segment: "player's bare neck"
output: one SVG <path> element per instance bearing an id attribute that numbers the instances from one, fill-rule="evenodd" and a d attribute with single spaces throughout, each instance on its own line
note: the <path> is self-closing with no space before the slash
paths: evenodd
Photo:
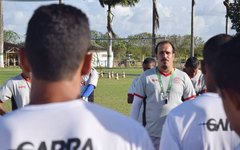
<path id="1" fill-rule="evenodd" d="M 31 92 L 30 100 L 30 104 L 43 104 L 59 102 L 64 102 L 74 100 L 74 99 L 78 99 L 80 94 L 80 88 L 79 84 L 73 85 L 72 83 L 68 83 L 68 81 L 54 82 L 47 82 L 43 81 L 41 82 L 33 80 L 32 83 L 33 81 Z"/>

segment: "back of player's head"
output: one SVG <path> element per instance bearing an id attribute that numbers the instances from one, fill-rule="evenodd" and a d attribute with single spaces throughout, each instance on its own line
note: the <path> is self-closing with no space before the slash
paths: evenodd
<path id="1" fill-rule="evenodd" d="M 144 60 L 142 64 L 143 69 L 144 71 L 152 68 L 156 66 L 156 60 L 154 58 L 150 57 L 149 57 L 145 59 Z"/>
<path id="2" fill-rule="evenodd" d="M 175 48 L 172 42 L 171 42 L 167 40 L 163 40 L 165 41 L 161 41 L 158 43 L 157 44 L 155 48 L 155 53 L 156 55 L 159 49 L 159 46 L 166 44 L 170 44 L 172 48 L 172 53 L 175 53 Z"/>
<path id="3" fill-rule="evenodd" d="M 185 65 L 185 67 L 188 67 L 194 69 L 198 68 L 199 64 L 200 64 L 199 60 L 195 57 L 189 57 L 186 62 Z"/>
<path id="4" fill-rule="evenodd" d="M 145 58 L 143 62 L 143 64 L 147 64 L 145 65 L 152 63 L 156 64 L 156 60 L 154 58 L 150 57 L 146 58 Z"/>
<path id="5" fill-rule="evenodd" d="M 229 41 L 232 37 L 232 36 L 225 34 L 220 34 L 216 35 L 210 38 L 205 44 L 203 50 L 203 55 L 204 61 L 209 67 L 213 68 L 213 67 L 215 63 L 216 57 L 220 50 L 222 45 Z"/>
<path id="6" fill-rule="evenodd" d="M 74 73 L 75 73 L 83 59 L 90 42 L 90 32 L 88 20 L 87 16 L 80 10 L 74 7 L 62 4 L 51 4 L 53 5 L 43 6 L 39 7 L 34 13 L 28 24 L 27 34 L 25 43 L 27 56 L 29 62 L 32 69 L 33 75 L 38 79 L 50 81 L 56 81 L 64 79 L 71 79 Z"/>
<path id="7" fill-rule="evenodd" d="M 234 37 L 231 40 L 222 46 L 222 50 L 221 51 L 217 57 L 215 61 L 216 61 L 216 64 L 214 68 L 215 76 L 216 81 L 219 88 L 221 89 L 225 88 L 226 89 L 230 89 L 234 91 L 239 92 L 240 90 L 240 72 L 239 68 L 240 64 L 240 37 L 239 35 Z"/>

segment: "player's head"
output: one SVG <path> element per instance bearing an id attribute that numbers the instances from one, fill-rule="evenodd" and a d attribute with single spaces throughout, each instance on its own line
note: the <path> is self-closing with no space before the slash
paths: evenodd
<path id="1" fill-rule="evenodd" d="M 197 74 L 200 64 L 199 60 L 195 57 L 189 57 L 186 62 L 185 65 L 184 71 L 187 73 L 190 78 L 192 78 Z"/>
<path id="2" fill-rule="evenodd" d="M 153 58 L 149 57 L 145 59 L 144 60 L 142 64 L 143 69 L 144 71 L 152 68 L 155 67 L 156 63 L 155 59 Z"/>
<path id="3" fill-rule="evenodd" d="M 159 69 L 164 69 L 162 70 L 168 69 L 173 67 L 173 63 L 175 56 L 175 48 L 173 44 L 169 41 L 163 41 L 159 42 L 156 46 L 155 51 L 158 62 L 158 65 Z"/>
<path id="4" fill-rule="evenodd" d="M 217 92 L 216 85 L 215 81 L 214 80 L 213 69 L 216 62 L 216 57 L 220 50 L 222 45 L 227 42 L 232 38 L 232 36 L 224 34 L 220 34 L 212 37 L 205 43 L 203 50 L 203 57 L 202 66 L 201 64 L 203 75 L 204 73 L 205 82 L 207 86 L 207 90 L 210 92 Z"/>
<path id="5" fill-rule="evenodd" d="M 90 33 L 88 19 L 86 15 L 80 10 L 74 7 L 62 4 L 51 4 L 53 5 L 43 6 L 39 7 L 34 13 L 28 24 L 27 34 L 25 43 L 27 56 L 33 75 L 36 79 L 50 81 L 57 81 L 65 79 L 71 79 L 73 75 L 83 61 L 85 54 L 90 42 Z"/>
<path id="6" fill-rule="evenodd" d="M 240 64 L 240 37 L 239 35 L 234 37 L 228 42 L 222 46 L 222 49 L 215 61 L 216 63 L 214 69 L 216 82 L 219 89 L 220 94 L 223 100 L 223 105 L 229 121 L 230 121 L 231 125 L 237 132 L 240 136 L 240 115 L 239 117 L 240 109 L 240 72 L 239 68 Z"/>

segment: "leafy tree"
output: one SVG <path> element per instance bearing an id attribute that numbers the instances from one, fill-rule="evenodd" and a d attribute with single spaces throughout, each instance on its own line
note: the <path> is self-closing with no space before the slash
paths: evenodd
<path id="1" fill-rule="evenodd" d="M 5 43 L 6 42 L 17 44 L 19 39 L 20 39 L 20 36 L 15 32 L 11 30 L 4 30 L 3 35 Z"/>
<path id="2" fill-rule="evenodd" d="M 227 11 L 227 17 L 228 15 L 232 23 L 232 27 L 231 28 L 236 30 L 239 34 L 240 30 L 240 2 L 239 0 L 237 1 L 235 0 L 234 3 L 230 3 L 227 7 L 225 3 L 225 7 L 226 6 L 228 10 Z"/>

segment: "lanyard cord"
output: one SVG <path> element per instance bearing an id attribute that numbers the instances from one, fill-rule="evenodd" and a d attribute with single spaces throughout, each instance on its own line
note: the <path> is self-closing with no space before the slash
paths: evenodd
<path id="1" fill-rule="evenodd" d="M 168 82 L 168 85 L 166 93 L 170 93 L 173 81 L 174 71 L 174 69 L 172 69 L 170 78 Z M 164 90 L 162 81 L 160 72 L 156 66 L 157 77 L 158 75 L 159 83 L 161 88 L 161 92 L 164 93 Z"/>

